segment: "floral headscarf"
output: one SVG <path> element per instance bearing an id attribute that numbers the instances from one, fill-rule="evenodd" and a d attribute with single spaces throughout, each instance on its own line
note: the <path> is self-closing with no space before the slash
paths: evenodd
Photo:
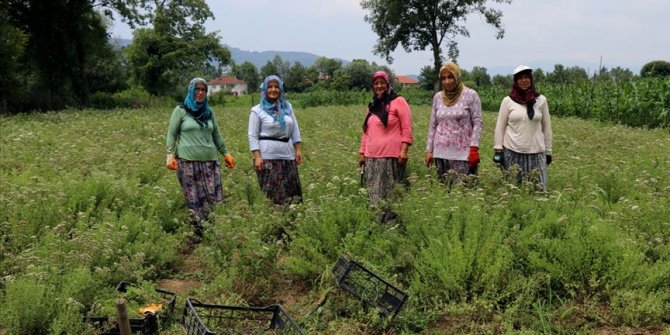
<path id="1" fill-rule="evenodd" d="M 284 116 L 288 116 L 288 106 L 287 101 L 285 97 L 284 88 L 282 80 L 276 75 L 270 75 L 264 79 L 263 83 L 261 87 L 261 108 L 267 113 L 271 116 L 280 124 L 281 128 L 285 128 L 285 123 Z M 268 86 L 270 81 L 277 81 L 279 88 L 279 95 L 278 99 L 274 101 L 270 101 L 267 96 Z"/>
<path id="2" fill-rule="evenodd" d="M 373 92 L 373 97 L 371 101 L 368 105 L 368 112 L 363 124 L 363 131 L 366 132 L 368 120 L 374 113 L 381 121 L 385 128 L 388 121 L 388 106 L 392 100 L 398 97 L 398 96 L 393 89 L 389 75 L 384 71 L 376 71 L 372 77 L 372 82 L 379 78 L 384 79 L 388 85 L 388 89 L 386 91 L 381 97 L 377 97 Z"/>
<path id="3" fill-rule="evenodd" d="M 456 86 L 452 91 L 448 91 L 443 88 L 442 93 L 442 97 L 443 101 L 446 106 L 451 106 L 455 104 L 460 96 L 464 88 L 461 78 L 461 71 L 458 65 L 452 62 L 449 62 L 441 67 L 439 73 L 440 77 L 446 72 L 451 73 L 454 77 L 456 81 Z"/>
<path id="4" fill-rule="evenodd" d="M 190 116 L 194 118 L 201 128 L 206 128 L 209 120 L 212 119 L 212 112 L 208 104 L 208 100 L 207 95 L 202 103 L 198 103 L 195 98 L 195 89 L 197 83 L 204 83 L 207 89 L 207 82 L 202 78 L 197 77 L 191 80 L 188 87 L 187 91 L 187 95 L 183 102 L 183 106 L 189 114 Z"/>

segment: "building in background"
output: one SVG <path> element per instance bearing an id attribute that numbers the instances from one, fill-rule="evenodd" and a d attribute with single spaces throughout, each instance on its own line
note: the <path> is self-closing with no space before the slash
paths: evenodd
<path id="1" fill-rule="evenodd" d="M 397 76 L 396 77 L 396 81 L 397 85 L 403 87 L 403 88 L 407 87 L 411 87 L 415 86 L 419 84 L 419 82 L 411 77 L 409 76 L 399 75 Z"/>
<path id="2" fill-rule="evenodd" d="M 225 93 L 230 93 L 235 96 L 242 95 L 247 93 L 247 85 L 245 81 L 236 78 L 231 76 L 223 75 L 219 77 L 208 81 L 208 95 L 221 91 Z"/>

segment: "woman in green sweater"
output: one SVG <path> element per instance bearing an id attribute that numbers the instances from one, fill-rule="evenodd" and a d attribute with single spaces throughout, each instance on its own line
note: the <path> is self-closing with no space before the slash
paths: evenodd
<path id="1" fill-rule="evenodd" d="M 208 220 L 208 215 L 211 209 L 211 205 L 223 200 L 220 163 L 218 159 L 219 152 L 224 155 L 225 164 L 229 168 L 233 168 L 235 163 L 226 146 L 217 124 L 213 111 L 209 108 L 207 100 L 207 82 L 201 78 L 193 78 L 188 87 L 188 93 L 183 102 L 173 110 L 167 134 L 166 146 L 167 152 L 166 166 L 170 169 L 176 169 L 179 182 L 183 191 L 187 206 L 192 215 L 192 223 L 198 241 L 202 236 L 202 221 Z"/>

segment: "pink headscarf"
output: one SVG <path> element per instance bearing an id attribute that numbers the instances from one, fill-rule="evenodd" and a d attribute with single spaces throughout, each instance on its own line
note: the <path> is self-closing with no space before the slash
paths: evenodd
<path id="1" fill-rule="evenodd" d="M 372 82 L 373 82 L 378 78 L 383 78 L 387 83 L 389 88 L 388 89 L 386 92 L 388 93 L 393 89 L 391 83 L 390 76 L 384 71 L 378 71 L 374 73 L 372 77 Z"/>

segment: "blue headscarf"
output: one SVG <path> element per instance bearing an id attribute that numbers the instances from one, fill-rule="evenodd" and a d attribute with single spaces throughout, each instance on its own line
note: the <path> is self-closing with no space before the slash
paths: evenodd
<path id="1" fill-rule="evenodd" d="M 261 108 L 267 113 L 271 116 L 280 124 L 281 128 L 285 128 L 285 123 L 284 116 L 288 116 L 288 106 L 287 101 L 285 97 L 283 83 L 279 77 L 275 75 L 270 75 L 264 79 L 261 89 Z M 267 99 L 267 93 L 268 85 L 270 81 L 277 81 L 279 88 L 279 96 L 277 100 L 273 102 Z"/>
<path id="2" fill-rule="evenodd" d="M 212 112 L 208 104 L 207 94 L 202 103 L 198 103 L 195 99 L 195 92 L 196 84 L 200 82 L 204 84 L 207 88 L 207 82 L 202 78 L 197 77 L 191 80 L 188 87 L 188 93 L 184 100 L 182 105 L 190 115 L 194 118 L 201 128 L 207 128 L 208 121 L 212 119 Z"/>

